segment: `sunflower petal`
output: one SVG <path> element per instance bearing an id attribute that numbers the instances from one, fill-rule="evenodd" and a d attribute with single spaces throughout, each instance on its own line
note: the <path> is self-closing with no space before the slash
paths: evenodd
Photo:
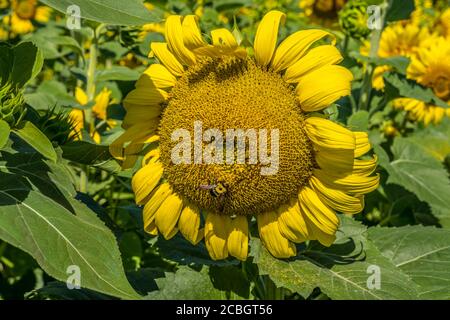
<path id="1" fill-rule="evenodd" d="M 184 44 L 187 48 L 191 50 L 200 47 L 205 46 L 206 44 L 202 37 L 198 23 L 198 17 L 195 15 L 188 15 L 184 17 L 182 24 L 183 36 L 183 40 Z"/>
<path id="2" fill-rule="evenodd" d="M 264 16 L 259 25 L 256 34 L 254 44 L 254 51 L 256 62 L 261 66 L 267 66 L 270 62 L 273 56 L 277 44 L 278 36 L 279 25 L 284 24 L 286 16 L 285 14 L 279 11 L 274 10 L 269 12 Z"/>
<path id="3" fill-rule="evenodd" d="M 229 234 L 230 223 L 230 219 L 228 216 L 217 214 L 212 213 L 208 213 L 206 218 L 205 225 L 205 243 L 210 256 L 214 260 L 220 260 L 224 259 L 228 257 L 228 252 L 227 241 Z"/>
<path id="4" fill-rule="evenodd" d="M 136 83 L 136 87 L 143 87 L 147 89 L 150 88 L 169 88 L 173 87 L 176 83 L 176 77 L 164 66 L 160 64 L 152 64 L 147 68 Z"/>
<path id="5" fill-rule="evenodd" d="M 155 42 L 151 42 L 151 55 L 155 55 L 160 62 L 175 76 L 180 76 L 184 73 L 184 69 L 182 65 L 173 54 L 169 51 L 167 43 Z"/>
<path id="6" fill-rule="evenodd" d="M 278 224 L 281 234 L 285 237 L 291 241 L 298 243 L 303 242 L 307 240 L 309 235 L 307 227 L 303 218 L 300 213 L 300 210 L 297 199 L 288 205 L 282 205 L 278 210 L 279 215 L 278 220 Z"/>
<path id="7" fill-rule="evenodd" d="M 321 39 L 326 36 L 330 35 L 330 33 L 319 29 L 312 29 L 306 30 L 298 31 L 293 34 L 289 36 L 280 44 L 276 50 L 273 60 L 272 65 L 274 71 L 278 72 L 283 70 L 289 67 L 298 61 L 305 53 L 310 47 L 313 43 Z"/>
<path id="8" fill-rule="evenodd" d="M 227 243 L 229 254 L 242 261 L 244 261 L 247 259 L 248 251 L 248 239 L 249 241 L 248 232 L 248 222 L 246 216 L 238 216 L 235 218 L 230 220 L 230 233 L 228 237 Z"/>
<path id="9" fill-rule="evenodd" d="M 366 194 L 371 192 L 377 188 L 379 184 L 379 175 L 372 176 L 366 177 L 358 175 L 353 174 L 345 176 L 332 175 L 329 173 L 322 170 L 315 170 L 314 175 L 323 183 L 328 187 L 337 189 L 354 194 L 359 195 Z"/>
<path id="10" fill-rule="evenodd" d="M 172 15 L 167 18 L 165 26 L 165 32 L 167 44 L 169 49 L 180 62 L 185 65 L 191 65 L 196 62 L 195 55 L 184 45 L 183 36 L 183 30 L 181 22 L 181 16 L 176 15 Z"/>
<path id="11" fill-rule="evenodd" d="M 156 189 L 150 198 L 145 205 L 143 211 L 143 217 L 144 229 L 146 232 L 153 230 L 155 217 L 156 212 L 164 201 L 172 192 L 169 183 L 163 183 Z"/>
<path id="12" fill-rule="evenodd" d="M 354 132 L 355 138 L 355 146 L 356 144 L 354 156 L 356 158 L 361 156 L 368 152 L 371 148 L 371 145 L 369 141 L 368 134 L 365 132 Z"/>
<path id="13" fill-rule="evenodd" d="M 149 195 L 158 184 L 161 179 L 163 172 L 163 168 L 161 163 L 153 163 L 155 164 L 150 164 L 138 170 L 132 179 L 132 188 L 135 194 L 135 199 L 137 204 L 139 205 L 143 204 L 143 200 Z"/>
<path id="14" fill-rule="evenodd" d="M 285 81 L 291 83 L 296 83 L 300 81 L 301 77 L 308 73 L 318 69 L 324 66 L 337 64 L 341 62 L 343 59 L 342 55 L 336 47 L 332 45 L 323 45 L 312 49 L 304 56 L 294 64 L 287 68 L 284 77 Z"/>
<path id="15" fill-rule="evenodd" d="M 355 150 L 355 137 L 353 132 L 329 120 L 323 118 L 317 117 L 310 117 L 305 120 L 305 127 L 312 142 L 319 147 L 330 149 L 343 150 Z"/>
<path id="16" fill-rule="evenodd" d="M 199 208 L 192 204 L 188 203 L 183 209 L 178 223 L 178 227 L 183 236 L 190 242 L 195 245 L 203 238 L 203 234 L 200 230 L 200 212 Z"/>
<path id="17" fill-rule="evenodd" d="M 321 110 L 327 107 L 340 98 L 350 94 L 351 84 L 353 77 L 352 73 L 347 69 L 343 67 L 334 65 L 328 65 L 313 71 L 307 74 L 300 79 L 296 89 L 302 110 L 309 112 Z"/>
<path id="18" fill-rule="evenodd" d="M 268 212 L 266 213 L 262 213 L 257 215 L 257 220 L 259 233 L 262 243 L 273 256 L 279 258 L 287 258 L 295 256 L 297 254 L 295 245 L 282 235 L 279 228 L 278 217 L 276 213 L 272 212 Z"/>
<path id="19" fill-rule="evenodd" d="M 340 212 L 348 214 L 356 214 L 362 211 L 364 203 L 362 197 L 356 197 L 348 195 L 342 191 L 326 187 L 325 185 L 320 182 L 321 181 L 314 176 L 310 178 L 310 184 L 313 189 L 324 203 L 330 207 Z"/>
<path id="20" fill-rule="evenodd" d="M 301 209 L 305 213 L 308 218 L 314 225 L 325 233 L 329 235 L 334 235 L 336 232 L 339 224 L 339 220 L 335 212 L 322 202 L 315 191 L 308 187 L 304 187 L 299 194 L 299 201 Z"/>
<path id="21" fill-rule="evenodd" d="M 177 223 L 180 216 L 183 205 L 183 202 L 177 194 L 171 194 L 165 199 L 161 205 L 157 210 L 155 214 L 155 222 L 159 230 L 165 239 L 169 239 L 173 237 L 176 233 L 177 229 L 176 228 Z"/>

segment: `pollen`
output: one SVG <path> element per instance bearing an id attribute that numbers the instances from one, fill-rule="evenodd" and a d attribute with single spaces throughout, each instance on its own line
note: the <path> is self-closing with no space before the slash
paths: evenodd
<path id="1" fill-rule="evenodd" d="M 257 66 L 251 58 L 222 57 L 220 58 L 204 58 L 188 69 L 173 88 L 163 112 L 159 128 L 161 157 L 164 167 L 164 177 L 176 192 L 198 206 L 208 211 L 232 216 L 257 214 L 276 209 L 297 195 L 300 189 L 306 185 L 316 165 L 313 148 L 305 130 L 304 115 L 299 106 L 294 87 L 286 83 L 279 74 L 268 69 Z M 192 146 L 192 159 L 190 163 L 175 164 L 172 159 L 172 151 L 178 142 L 172 140 L 172 134 L 175 130 L 187 129 L 194 138 L 194 123 L 202 121 L 203 130 L 217 129 L 225 133 L 228 129 L 261 130 L 269 131 L 267 139 L 268 153 L 271 154 L 270 132 L 277 129 L 279 133 L 278 154 L 278 169 L 275 174 L 261 175 L 262 162 L 229 163 L 199 164 L 194 161 L 194 146 Z M 246 160 L 250 156 L 246 150 Z M 261 147 L 258 143 L 258 153 Z"/>

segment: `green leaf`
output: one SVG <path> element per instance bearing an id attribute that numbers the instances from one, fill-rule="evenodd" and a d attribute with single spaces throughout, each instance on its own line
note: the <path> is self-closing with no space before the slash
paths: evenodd
<path id="1" fill-rule="evenodd" d="M 258 266 L 260 274 L 269 276 L 278 287 L 284 287 L 305 297 L 309 296 L 315 287 L 319 287 L 323 293 L 332 299 L 362 299 L 366 300 L 399 299 L 416 299 L 416 285 L 409 277 L 399 270 L 385 257 L 379 251 L 366 237 L 366 228 L 349 218 L 342 218 L 336 241 L 330 248 L 325 248 L 314 242 L 308 247 L 302 250 L 296 258 L 289 260 L 282 260 L 274 258 L 261 244 L 259 240 L 253 240 L 251 253 L 255 257 L 254 261 Z M 370 288 L 367 284 L 370 275 L 370 266 L 376 266 L 380 268 L 381 276 L 381 288 Z"/>
<path id="2" fill-rule="evenodd" d="M 449 105 L 444 101 L 437 97 L 433 92 L 431 88 L 427 88 L 423 87 L 419 84 L 414 81 L 408 79 L 404 76 L 394 73 L 390 72 L 383 75 L 386 85 L 386 94 L 389 100 L 391 100 L 399 97 L 403 97 L 416 99 L 425 102 L 425 103 L 435 105 L 444 108 L 449 108 Z"/>
<path id="3" fill-rule="evenodd" d="M 90 209 L 80 202 L 74 199 L 75 193 L 68 170 L 60 164 L 45 161 L 37 154 L 32 152 L 24 146 L 18 154 L 15 150 L 0 151 L 0 238 L 30 254 L 49 275 L 65 283 L 70 275 L 67 271 L 69 266 L 79 266 L 82 287 L 98 291 L 105 294 L 126 299 L 139 298 L 126 279 L 116 241 L 112 233 Z"/>
<path id="4" fill-rule="evenodd" d="M 150 292 L 145 298 L 151 300 L 208 300 L 223 299 L 222 292 L 214 287 L 208 274 L 208 267 L 203 267 L 201 271 L 198 272 L 185 266 L 181 266 L 176 273 L 166 273 L 165 278 L 155 279 L 158 285 L 159 291 Z"/>
<path id="5" fill-rule="evenodd" d="M 0 119 L 0 149 L 2 149 L 6 144 L 9 138 L 10 132 L 10 127 L 8 123 Z"/>
<path id="6" fill-rule="evenodd" d="M 109 69 L 105 69 L 97 72 L 96 77 L 96 81 L 100 82 L 105 81 L 135 81 L 139 78 L 140 74 L 139 72 L 126 67 L 120 66 L 114 66 Z"/>
<path id="7" fill-rule="evenodd" d="M 22 42 L 14 47 L 10 47 L 6 45 L 0 45 L 0 59 L 1 63 L 0 76 L 3 83 L 10 80 L 15 86 L 22 87 L 36 76 L 42 68 L 43 64 L 43 56 L 38 47 L 31 42 Z"/>
<path id="8" fill-rule="evenodd" d="M 413 226 L 407 226 L 399 228 L 370 228 L 368 231 L 369 237 L 381 252 L 395 264 L 400 269 L 419 285 L 419 290 L 418 294 L 420 299 L 441 299 L 450 300 L 450 231 L 433 227 Z"/>
<path id="9" fill-rule="evenodd" d="M 83 164 L 92 165 L 104 163 L 112 159 L 108 146 L 99 145 L 92 143 L 84 141 L 74 141 L 68 143 L 61 147 L 63 151 L 63 157 L 71 161 Z"/>
<path id="10" fill-rule="evenodd" d="M 388 183 L 398 184 L 416 195 L 422 201 L 427 202 L 430 206 L 434 215 L 438 218 L 441 224 L 445 226 L 450 226 L 450 182 L 448 175 L 440 161 L 436 159 L 417 146 L 413 141 L 408 138 L 396 138 L 392 147 L 392 152 L 394 157 L 393 161 L 389 161 L 386 154 L 380 154 L 380 148 L 375 149 L 380 157 L 380 164 L 386 169 L 389 174 Z"/>
<path id="11" fill-rule="evenodd" d="M 350 116 L 350 117 L 347 124 L 349 128 L 355 131 L 366 131 L 368 130 L 369 122 L 369 115 L 368 111 L 360 110 Z"/>
<path id="12" fill-rule="evenodd" d="M 112 25 L 141 25 L 152 22 L 156 22 L 158 21 L 157 17 L 148 10 L 143 4 L 143 0 L 129 0 L 125 1 L 117 0 L 40 0 L 45 4 L 61 12 L 66 14 L 69 7 L 76 4 L 80 9 L 80 14 L 82 18 Z"/>
<path id="13" fill-rule="evenodd" d="M 415 5 L 414 0 L 403 0 L 399 1 L 397 0 L 393 0 L 395 1 L 390 1 L 391 5 L 388 9 L 388 11 L 386 15 L 386 21 L 390 22 L 395 21 L 408 19 L 415 8 Z"/>
<path id="14" fill-rule="evenodd" d="M 53 162 L 57 162 L 57 155 L 53 146 L 49 139 L 38 129 L 35 125 L 28 121 L 23 121 L 15 128 L 13 132 L 19 136 L 23 140 L 48 159 L 52 160 Z"/>
<path id="15" fill-rule="evenodd" d="M 377 66 L 389 66 L 393 68 L 398 72 L 402 74 L 406 74 L 407 68 L 410 62 L 409 58 L 402 56 L 396 56 L 384 58 L 376 57 L 370 57 L 363 55 L 358 52 L 352 52 L 348 55 L 356 59 L 364 62 L 373 64 Z"/>

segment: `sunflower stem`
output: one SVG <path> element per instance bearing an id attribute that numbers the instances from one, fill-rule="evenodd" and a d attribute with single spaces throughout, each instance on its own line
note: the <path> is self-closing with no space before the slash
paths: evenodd
<path id="1" fill-rule="evenodd" d="M 368 110 L 369 108 L 372 89 L 372 80 L 374 69 L 374 65 L 372 62 L 368 62 L 366 68 L 363 79 L 360 96 L 358 108 L 360 110 Z M 376 58 L 378 55 L 379 46 L 382 32 L 384 28 L 385 24 L 385 20 L 387 12 L 391 6 L 392 0 L 385 0 L 381 7 L 382 12 L 380 17 L 381 21 L 380 20 L 381 29 L 374 29 L 371 34 L 370 44 L 369 59 Z"/>

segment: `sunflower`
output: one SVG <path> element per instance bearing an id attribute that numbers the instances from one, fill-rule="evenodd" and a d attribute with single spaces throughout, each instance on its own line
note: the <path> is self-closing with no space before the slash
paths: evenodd
<path id="1" fill-rule="evenodd" d="M 333 27 L 335 24 L 337 27 L 338 17 L 338 13 L 343 7 L 348 0 L 299 0 L 299 6 L 303 11 L 304 15 L 315 24 L 322 25 L 328 27 Z"/>
<path id="2" fill-rule="evenodd" d="M 427 28 L 420 28 L 417 24 L 408 22 L 399 22 L 388 26 L 383 30 L 380 41 L 378 52 L 378 56 L 382 58 L 401 56 L 412 57 L 421 46 L 425 45 L 427 41 L 429 41 L 432 36 Z M 383 74 L 390 69 L 388 66 L 379 66 L 375 68 L 372 80 L 373 87 L 379 90 L 383 90 L 385 85 L 383 78 Z M 368 55 L 370 48 L 370 44 L 366 41 L 365 46 L 361 47 L 361 54 Z"/>
<path id="3" fill-rule="evenodd" d="M 351 131 L 325 118 L 320 112 L 339 98 L 349 94 L 352 75 L 346 68 L 336 65 L 342 58 L 330 33 L 316 29 L 298 31 L 288 37 L 277 46 L 279 26 L 285 21 L 285 14 L 278 11 L 271 11 L 264 16 L 257 29 L 253 50 L 242 48 L 228 29 L 215 29 L 211 33 L 212 44 L 205 42 L 198 27 L 196 16 L 169 16 L 165 25 L 166 43 L 151 43 L 151 50 L 161 64 L 152 64 L 139 79 L 134 90 L 123 100 L 127 113 L 122 126 L 127 130 L 109 147 L 113 156 L 124 161 L 123 167 L 132 167 L 145 146 L 141 169 L 137 171 L 132 180 L 136 203 L 143 206 L 144 230 L 153 235 L 160 233 L 168 240 L 179 231 L 191 243 L 196 244 L 204 238 L 207 249 L 212 259 L 226 259 L 229 255 L 245 261 L 248 253 L 249 224 L 255 217 L 262 242 L 272 255 L 279 258 L 296 256 L 296 244 L 313 239 L 328 247 L 334 242 L 339 222 L 336 211 L 354 215 L 363 209 L 365 194 L 377 188 L 380 177 L 372 174 L 376 168 L 376 157 L 360 158 L 371 149 L 367 133 Z M 191 138 L 197 132 L 193 127 L 198 120 L 202 121 L 204 129 L 279 129 L 279 166 L 276 174 L 264 175 L 260 174 L 261 164 L 238 163 L 234 157 L 225 164 L 197 164 L 190 161 L 179 164 L 173 163 L 171 155 L 178 142 L 172 140 L 174 131 L 183 127 Z M 315 42 L 326 37 L 332 38 L 332 44 L 313 46 Z M 214 186 L 214 190 L 203 189 L 204 185 Z M 216 152 L 225 145 L 219 143 Z"/>
<path id="4" fill-rule="evenodd" d="M 3 23 L 10 26 L 12 35 L 24 34 L 32 32 L 35 28 L 33 22 L 45 23 L 48 22 L 52 11 L 49 7 L 45 6 L 40 6 L 37 4 L 37 0 L 12 0 L 11 5 L 12 11 L 12 15 L 3 17 Z"/>
<path id="5" fill-rule="evenodd" d="M 450 41 L 440 36 L 439 38 L 429 43 L 429 45 L 420 49 L 414 57 L 413 55 L 410 65 L 408 66 L 407 73 L 408 78 L 412 79 L 424 86 L 432 89 L 436 96 L 447 103 L 450 107 L 450 62 L 448 58 L 450 55 Z M 440 122 L 445 115 L 450 116 L 450 109 L 428 104 L 418 100 L 407 98 L 401 98 L 394 101 L 394 105 L 398 108 L 409 111 L 413 118 L 427 125 L 432 122 L 436 124 Z"/>
<path id="6" fill-rule="evenodd" d="M 106 124 L 108 128 L 114 127 L 115 122 L 112 120 L 108 120 L 107 113 L 107 109 L 111 102 L 111 93 L 112 93 L 109 89 L 105 88 L 95 97 L 95 103 L 92 107 L 92 114 L 97 122 Z M 72 135 L 76 140 L 82 140 L 81 133 L 85 126 L 85 111 L 80 109 L 73 109 L 70 113 L 70 117 L 73 122 L 73 131 Z M 75 91 L 75 97 L 78 103 L 83 106 L 87 105 L 89 101 L 87 94 L 81 88 L 77 87 Z M 89 128 L 89 133 L 96 143 L 100 143 L 101 139 L 100 134 L 95 126 Z"/>

